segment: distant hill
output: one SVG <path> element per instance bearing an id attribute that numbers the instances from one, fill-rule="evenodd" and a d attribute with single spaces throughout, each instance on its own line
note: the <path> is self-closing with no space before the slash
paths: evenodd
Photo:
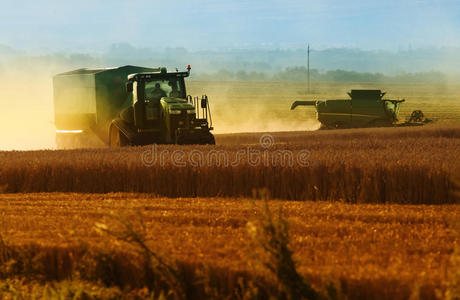
<path id="1" fill-rule="evenodd" d="M 193 79 L 246 80 L 306 80 L 306 70 L 307 60 L 306 49 L 239 49 L 217 50 L 189 51 L 184 48 L 137 48 L 127 43 L 113 44 L 105 51 L 101 53 L 45 53 L 36 54 L 19 51 L 4 45 L 0 45 L 0 71 L 9 67 L 17 70 L 48 69 L 50 74 L 75 68 L 111 67 L 129 64 L 145 66 L 165 66 L 169 68 L 175 68 L 184 69 L 186 65 L 191 64 L 192 68 Z M 393 80 L 412 81 L 433 81 L 443 81 L 446 74 L 460 74 L 460 49 L 452 48 L 436 48 L 393 51 L 370 51 L 358 49 L 340 48 L 317 50 L 313 48 L 310 57 L 312 80 L 331 81 L 368 81 L 373 82 Z"/>
<path id="2" fill-rule="evenodd" d="M 18 56 L 21 55 L 21 52 L 10 47 L 5 45 L 0 44 L 0 61 L 4 61 Z"/>
<path id="3" fill-rule="evenodd" d="M 306 66 L 307 62 L 306 49 L 278 49 L 268 50 L 264 49 L 228 50 L 214 50 L 190 52 L 183 48 L 168 48 L 159 50 L 149 49 L 138 49 L 127 44 L 114 45 L 101 57 L 102 61 L 111 63 L 122 62 L 133 62 L 143 64 L 164 65 L 178 67 L 188 64 L 193 64 L 197 72 L 213 72 L 223 69 L 233 71 L 244 70 L 248 72 L 262 72 L 275 73 L 287 67 L 300 66 Z M 399 51 L 369 51 L 357 49 L 339 48 L 319 50 L 312 49 L 310 67 L 323 71 L 340 69 L 361 72 L 381 73 L 395 75 L 406 72 L 417 72 L 438 71 L 448 73 L 457 73 L 460 69 L 460 49 L 452 48 L 432 49 L 419 49 Z"/>

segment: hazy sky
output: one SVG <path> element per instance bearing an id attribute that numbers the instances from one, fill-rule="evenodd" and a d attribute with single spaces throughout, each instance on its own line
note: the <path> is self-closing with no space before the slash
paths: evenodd
<path id="1" fill-rule="evenodd" d="M 78 0 L 74 1 L 22 0 L 16 4 L 11 1 L 0 0 L 0 43 L 22 49 L 47 49 L 53 51 L 67 50 L 82 51 L 102 51 L 113 43 L 126 42 L 139 47 L 154 47 L 181 46 L 190 49 L 237 48 L 270 47 L 297 48 L 309 42 L 316 48 L 335 47 L 357 47 L 365 49 L 401 49 L 437 46 L 460 46 L 460 0 L 332 0 L 235 0 L 231 1 L 191 0 L 158 1 Z"/>

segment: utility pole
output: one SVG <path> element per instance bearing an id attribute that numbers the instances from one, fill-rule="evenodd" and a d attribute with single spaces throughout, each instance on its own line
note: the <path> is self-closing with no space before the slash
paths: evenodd
<path id="1" fill-rule="evenodd" d="M 308 85 L 307 89 L 307 93 L 310 93 L 310 47 L 308 43 L 307 52 L 307 83 Z"/>

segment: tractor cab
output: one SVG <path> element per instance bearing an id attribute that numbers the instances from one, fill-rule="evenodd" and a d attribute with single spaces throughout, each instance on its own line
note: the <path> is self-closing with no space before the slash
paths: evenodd
<path id="1" fill-rule="evenodd" d="M 383 99 L 386 93 L 379 90 L 352 90 L 347 94 L 351 97 L 352 116 L 354 124 L 358 124 L 358 127 L 384 125 L 389 126 L 397 122 L 401 103 L 406 100 Z"/>

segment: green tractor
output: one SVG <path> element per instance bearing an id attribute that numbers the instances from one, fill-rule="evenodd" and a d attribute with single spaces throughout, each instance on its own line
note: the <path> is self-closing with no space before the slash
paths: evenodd
<path id="1" fill-rule="evenodd" d="M 301 105 L 310 106 L 315 106 L 318 120 L 324 129 L 354 128 L 369 127 L 402 126 L 415 126 L 422 125 L 430 121 L 424 118 L 423 113 L 419 110 L 414 111 L 411 116 L 410 120 L 404 123 L 398 123 L 398 117 L 401 103 L 406 100 L 397 100 L 383 99 L 385 94 L 379 90 L 353 90 L 348 93 L 350 99 L 331 100 L 319 101 L 296 101 L 292 104 L 291 109 L 292 110 Z"/>
<path id="2" fill-rule="evenodd" d="M 125 66 L 120 68 L 106 69 L 81 69 L 56 75 L 53 79 L 56 135 L 57 148 L 85 146 L 92 136 L 96 136 L 104 143 L 112 147 L 135 145 L 145 145 L 157 143 L 168 144 L 215 144 L 214 136 L 210 132 L 213 128 L 208 98 L 205 94 L 200 98 L 187 95 L 184 79 L 190 75 L 190 65 L 185 72 L 168 72 L 166 68 L 147 68 L 131 66 Z"/>

